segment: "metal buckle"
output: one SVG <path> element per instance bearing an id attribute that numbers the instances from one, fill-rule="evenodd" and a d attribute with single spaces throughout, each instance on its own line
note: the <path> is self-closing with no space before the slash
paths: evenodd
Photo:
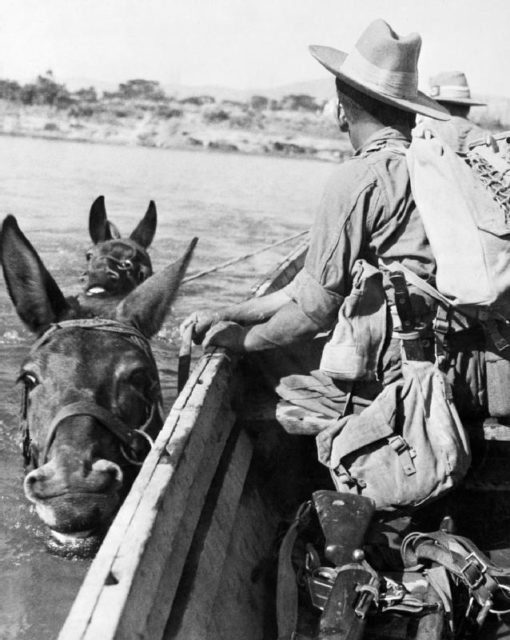
<path id="1" fill-rule="evenodd" d="M 312 572 L 305 577 L 311 602 L 313 606 L 322 611 L 324 610 L 338 573 L 337 568 L 327 567 L 316 567 Z"/>
<path id="2" fill-rule="evenodd" d="M 395 452 L 399 455 L 405 451 L 410 449 L 409 445 L 403 437 L 399 435 L 388 438 L 388 442 Z"/>
<path id="3" fill-rule="evenodd" d="M 469 588 L 474 590 L 481 586 L 484 581 L 484 574 L 486 573 L 488 566 L 472 551 L 465 559 L 466 563 L 460 570 L 461 575 L 465 580 Z M 472 583 L 468 574 L 468 570 L 473 567 L 479 571 L 479 575 Z"/>

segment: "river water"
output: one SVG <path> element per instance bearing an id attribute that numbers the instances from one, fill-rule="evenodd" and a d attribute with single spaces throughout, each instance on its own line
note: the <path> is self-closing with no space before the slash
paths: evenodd
<path id="1" fill-rule="evenodd" d="M 158 210 L 158 227 L 151 252 L 155 271 L 176 258 L 193 236 L 200 237 L 189 273 L 210 267 L 308 229 L 332 166 L 316 161 L 265 157 L 82 144 L 22 138 L 1 137 L 0 142 L 1 187 L 0 192 L 0 215 L 12 213 L 65 293 L 77 292 L 88 242 L 88 212 L 94 197 L 105 194 L 108 213 L 124 235 L 129 234 L 143 215 L 150 199 L 155 199 Z M 2 367 L 0 371 L 0 640 L 45 640 L 56 637 L 88 566 L 88 561 L 57 558 L 45 550 L 45 532 L 22 494 L 23 469 L 18 437 L 19 391 L 14 384 L 19 366 L 32 338 L 18 320 L 1 279 L 0 284 L 0 348 Z M 195 308 L 216 308 L 238 300 L 296 244 L 282 246 L 185 285 L 161 332 L 153 340 L 168 411 L 175 393 L 179 321 Z"/>

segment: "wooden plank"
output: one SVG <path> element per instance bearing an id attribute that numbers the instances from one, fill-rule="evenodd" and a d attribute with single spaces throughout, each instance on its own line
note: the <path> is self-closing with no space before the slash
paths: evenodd
<path id="1" fill-rule="evenodd" d="M 215 503 L 213 515 L 205 524 L 207 531 L 205 538 L 201 536 L 194 543 L 196 558 L 190 553 L 187 563 L 189 571 L 179 589 L 178 595 L 185 612 L 177 611 L 165 629 L 164 639 L 169 640 L 202 640 L 210 623 L 215 597 L 221 586 L 221 576 L 231 538 L 235 534 L 234 523 L 239 501 L 253 452 L 252 443 L 245 432 L 240 432 L 226 471 L 219 494 Z"/>
<path id="2" fill-rule="evenodd" d="M 275 584 L 267 573 L 269 565 L 276 570 L 276 533 L 282 518 L 267 500 L 267 496 L 262 494 L 257 487 L 258 483 L 257 474 L 252 464 L 241 498 L 233 527 L 235 534 L 231 538 L 227 553 L 228 560 L 224 565 L 220 581 L 222 586 L 217 592 L 206 634 L 199 640 L 258 640 L 275 637 L 275 619 L 274 594 L 267 582 Z"/>
<path id="3" fill-rule="evenodd" d="M 59 636 L 59 640 L 77 640 L 84 637 L 91 618 L 94 614 L 101 594 L 111 586 L 113 567 L 132 522 L 141 506 L 147 503 L 147 490 L 152 481 L 163 493 L 165 484 L 169 482 L 179 464 L 180 459 L 185 457 L 185 448 L 193 428 L 201 415 L 207 428 L 212 429 L 211 418 L 215 413 L 214 404 L 219 405 L 229 383 L 225 379 L 230 369 L 228 361 L 221 350 L 216 350 L 213 354 L 206 356 L 199 361 L 181 395 L 180 402 L 174 405 L 156 442 L 130 492 L 112 525 L 87 575 Z M 160 499 L 158 491 L 155 487 L 152 491 L 152 501 L 156 503 Z M 211 393 L 212 388 L 216 389 L 215 394 Z M 163 470 L 158 469 L 163 464 Z"/>
<path id="4" fill-rule="evenodd" d="M 205 439 L 198 421 L 187 444 L 186 453 L 181 464 L 169 483 L 163 478 L 154 495 L 148 490 L 144 501 L 130 527 L 113 565 L 112 572 L 119 583 L 104 588 L 96 609 L 103 611 L 104 615 L 96 615 L 85 636 L 86 640 L 106 639 L 131 640 L 145 638 L 152 640 L 160 637 L 164 627 L 164 621 L 158 634 L 147 636 L 147 622 L 162 576 L 166 572 L 172 581 L 165 595 L 166 618 L 170 610 L 173 598 L 195 527 L 233 419 L 226 407 L 211 416 L 219 429 Z M 105 629 L 104 616 L 108 616 L 108 623 Z"/>

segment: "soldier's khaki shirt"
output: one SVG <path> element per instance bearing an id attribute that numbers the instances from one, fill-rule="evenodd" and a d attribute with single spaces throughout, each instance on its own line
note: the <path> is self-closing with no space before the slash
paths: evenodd
<path id="1" fill-rule="evenodd" d="M 377 266 L 379 257 L 386 262 L 398 261 L 426 280 L 433 281 L 435 262 L 421 220 L 411 193 L 409 176 L 404 151 L 411 141 L 398 131 L 389 127 L 378 131 L 355 154 L 353 158 L 338 166 L 328 183 L 311 233 L 310 244 L 304 267 L 287 289 L 288 294 L 320 328 L 329 328 L 336 319 L 339 308 L 351 287 L 350 275 L 355 261 L 361 257 Z"/>

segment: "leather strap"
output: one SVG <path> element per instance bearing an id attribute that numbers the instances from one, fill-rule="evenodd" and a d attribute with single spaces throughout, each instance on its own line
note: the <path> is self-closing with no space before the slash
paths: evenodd
<path id="1" fill-rule="evenodd" d="M 278 640 L 293 640 L 304 639 L 304 636 L 297 635 L 298 609 L 298 591 L 296 575 L 292 562 L 292 553 L 296 539 L 302 527 L 307 523 L 313 504 L 309 501 L 302 504 L 299 508 L 295 518 L 286 533 L 280 546 L 278 561 L 278 574 L 276 600 L 276 610 L 277 618 Z"/>
<path id="2" fill-rule="evenodd" d="M 151 401 L 151 409 L 149 417 L 144 425 L 137 429 L 131 429 L 121 420 L 108 410 L 89 399 L 84 399 L 66 405 L 59 410 L 50 424 L 41 459 L 43 464 L 47 463 L 48 454 L 55 437 L 59 425 L 67 418 L 78 415 L 89 415 L 97 420 L 130 450 L 134 451 L 135 440 L 138 433 L 146 439 L 148 434 L 142 433 L 151 425 L 156 413 L 158 399 Z M 36 341 L 31 348 L 31 354 L 35 353 L 38 349 L 49 341 L 54 334 L 61 330 L 72 329 L 96 330 L 115 334 L 129 342 L 144 353 L 157 371 L 155 361 L 150 346 L 149 340 L 137 329 L 133 326 L 113 320 L 98 318 L 86 318 L 82 319 L 65 320 L 51 325 Z M 21 422 L 24 460 L 27 465 L 31 459 L 31 444 L 30 431 L 27 419 L 27 397 L 28 391 L 25 386 L 22 397 Z M 127 460 L 135 465 L 135 462 L 124 454 Z"/>
<path id="3" fill-rule="evenodd" d="M 444 567 L 464 584 L 480 608 L 477 618 L 477 623 L 481 625 L 492 606 L 493 597 L 496 591 L 501 591 L 501 586 L 497 578 L 510 577 L 510 568 L 500 567 L 492 563 L 469 539 L 440 531 L 432 533 L 410 533 L 403 541 L 401 551 L 405 566 L 413 566 L 424 561 L 433 562 Z"/>
<path id="4" fill-rule="evenodd" d="M 395 292 L 395 305 L 401 323 L 402 331 L 405 333 L 413 331 L 415 327 L 415 319 L 405 278 L 403 272 L 395 270 L 391 272 L 389 277 Z"/>
<path id="5" fill-rule="evenodd" d="M 48 453 L 56 434 L 56 432 L 62 421 L 67 418 L 79 415 L 89 415 L 96 419 L 108 430 L 119 439 L 123 443 L 131 449 L 135 435 L 135 431 L 129 428 L 125 423 L 115 416 L 108 410 L 89 400 L 82 400 L 77 402 L 69 404 L 61 408 L 57 413 L 50 424 L 41 459 L 44 465 L 47 461 Z"/>

